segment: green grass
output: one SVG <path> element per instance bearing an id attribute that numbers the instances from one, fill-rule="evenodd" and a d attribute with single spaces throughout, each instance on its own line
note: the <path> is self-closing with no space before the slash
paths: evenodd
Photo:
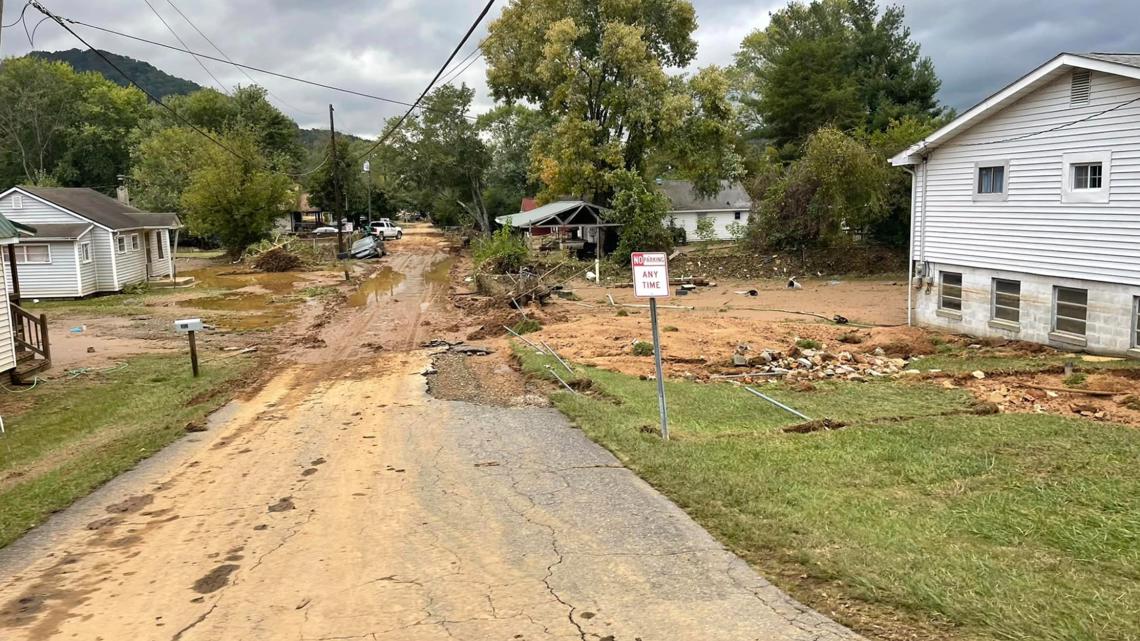
<path id="1" fill-rule="evenodd" d="M 1007 356 L 982 353 L 974 353 L 970 350 L 949 353 L 942 353 L 921 358 L 910 363 L 907 368 L 923 370 L 939 370 L 949 373 L 966 373 L 979 370 L 989 373 L 1026 373 L 1063 370 L 1065 363 L 1072 361 L 1077 370 L 1091 371 L 1107 369 L 1140 369 L 1140 360 L 1126 359 L 1107 361 L 1085 361 L 1079 356 L 1050 354 Z"/>
<path id="2" fill-rule="evenodd" d="M 524 334 L 536 332 L 542 329 L 542 325 L 537 319 L 527 318 L 520 321 L 511 328 L 514 332 L 521 335 Z"/>
<path id="3" fill-rule="evenodd" d="M 0 437 L 0 548 L 8 544 L 54 512 L 62 509 L 186 433 L 184 427 L 192 421 L 199 421 L 226 401 L 235 381 L 252 366 L 252 359 L 237 357 L 203 364 L 201 377 L 194 379 L 184 357 L 146 356 L 126 360 L 126 366 L 69 379 L 52 380 L 25 392 L 0 392 L 0 407 L 12 408 L 5 411 L 6 436 Z"/>
<path id="4" fill-rule="evenodd" d="M 796 341 L 796 346 L 802 349 L 818 350 L 822 348 L 822 344 L 820 342 L 813 339 L 808 339 L 800 339 Z"/>
<path id="5" fill-rule="evenodd" d="M 155 310 L 145 305 L 151 300 L 171 295 L 175 290 L 168 288 L 149 288 L 139 292 L 104 295 L 72 300 L 43 300 L 33 304 L 30 299 L 24 299 L 20 306 L 36 314 L 46 313 L 50 319 L 54 316 L 66 316 L 72 314 L 95 314 L 125 317 L 153 314 Z"/>
<path id="6" fill-rule="evenodd" d="M 554 403 L 585 431 L 779 585 L 808 602 L 841 614 L 849 609 L 826 607 L 852 598 L 860 601 L 888 627 L 910 626 L 916 639 L 937 635 L 958 639 L 1038 641 L 1133 641 L 1140 638 L 1140 461 L 1140 430 L 1056 416 L 1020 414 L 976 416 L 963 413 L 973 402 L 965 392 L 913 381 L 819 384 L 814 392 L 795 392 L 774 384 L 762 390 L 814 418 L 828 417 L 852 423 L 842 430 L 791 435 L 779 429 L 799 420 L 734 386 L 667 382 L 673 441 L 665 443 L 640 428 L 656 425 L 655 384 L 611 372 L 582 369 L 597 394 L 554 393 Z M 545 377 L 544 357 L 519 351 L 526 372 Z M 875 628 L 860 626 L 871 637 Z"/>

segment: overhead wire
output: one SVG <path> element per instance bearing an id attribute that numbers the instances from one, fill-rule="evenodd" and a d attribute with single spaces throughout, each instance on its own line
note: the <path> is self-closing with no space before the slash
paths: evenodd
<path id="1" fill-rule="evenodd" d="M 30 3 L 31 2 L 25 2 L 24 6 L 23 6 L 19 16 L 16 20 L 9 24 L 5 25 L 0 24 L 0 28 L 10 28 L 15 26 L 23 22 L 25 14 Z"/>
<path id="2" fill-rule="evenodd" d="M 1041 130 L 997 140 L 973 142 L 974 143 L 962 143 L 962 146 L 981 146 L 1013 142 L 1050 133 L 1092 120 L 1098 117 L 1112 112 L 1135 103 L 1140 102 L 1140 96 L 1115 105 L 1111 107 L 1084 117 L 1049 128 Z"/>
<path id="3" fill-rule="evenodd" d="M 50 18 L 94 53 L 132 85 L 138 89 L 161 108 L 169 112 L 177 120 L 215 145 L 242 161 L 256 164 L 256 162 L 244 156 L 194 124 L 145 88 L 131 76 L 124 71 L 102 52 L 93 46 L 66 24 L 64 20 L 47 9 L 37 0 L 29 0 L 31 6 Z M 293 177 L 311 173 L 317 169 L 313 169 L 301 174 L 292 174 L 278 170 L 270 170 L 289 177 Z"/>
<path id="4" fill-rule="evenodd" d="M 210 38 L 171 0 L 165 0 L 182 18 L 189 25 L 215 50 L 230 64 L 233 65 L 233 60 Z M 286 101 L 279 96 L 275 94 L 267 88 L 266 91 L 269 95 L 285 106 L 297 112 L 304 113 L 310 115 L 316 115 L 312 112 L 300 109 Z M 234 65 L 253 85 L 258 83 L 243 67 Z"/>
<path id="5" fill-rule="evenodd" d="M 488 0 L 485 6 L 441 67 L 410 108 L 366 151 L 354 157 L 350 162 L 354 163 L 368 156 L 388 140 L 404 123 L 419 104 L 427 95 L 455 58 L 458 53 L 466 43 L 490 10 L 496 0 Z"/>
<path id="6" fill-rule="evenodd" d="M 232 65 L 238 68 L 251 70 L 256 72 L 338 92 L 387 103 L 411 107 L 412 103 L 327 84 L 281 73 L 254 66 L 227 60 L 202 53 L 141 37 L 74 19 L 63 18 L 66 22 L 136 41 L 197 56 L 205 59 Z M 416 107 L 420 109 L 427 109 L 424 107 Z M 466 117 L 471 120 L 475 117 Z"/>
<path id="7" fill-rule="evenodd" d="M 173 28 L 157 10 L 149 0 L 142 0 L 166 28 L 183 46 L 188 48 L 189 47 Z M 193 56 L 198 65 L 209 75 L 223 92 L 227 94 L 231 92 L 226 87 L 209 69 L 197 56 Z"/>

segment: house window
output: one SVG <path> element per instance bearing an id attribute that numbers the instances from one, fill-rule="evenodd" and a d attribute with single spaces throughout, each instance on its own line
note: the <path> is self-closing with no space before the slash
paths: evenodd
<path id="1" fill-rule="evenodd" d="M 91 244 L 90 242 L 84 242 L 79 244 L 79 254 L 81 263 L 89 263 L 92 261 Z"/>
<path id="2" fill-rule="evenodd" d="M 132 251 L 138 251 L 140 248 L 140 239 L 138 234 L 132 234 L 130 238 L 131 240 L 131 247 Z"/>
<path id="3" fill-rule="evenodd" d="M 1004 174 L 1005 168 L 1001 166 L 985 166 L 978 169 L 978 179 L 977 192 L 980 194 L 999 194 L 1004 192 Z"/>
<path id="4" fill-rule="evenodd" d="M 993 290 L 993 305 L 992 316 L 993 320 L 1006 321 L 1012 323 L 1020 323 L 1020 282 L 995 278 Z"/>
<path id="5" fill-rule="evenodd" d="M 51 255 L 50 248 L 47 244 L 30 245 L 18 244 L 15 246 L 16 264 L 51 264 Z"/>
<path id="6" fill-rule="evenodd" d="M 1071 165 L 1072 175 L 1072 190 L 1096 190 L 1101 189 L 1103 176 L 1103 167 L 1101 163 L 1097 162 L 1080 163 Z"/>
<path id="7" fill-rule="evenodd" d="M 737 211 L 738 212 L 734 212 L 734 220 L 738 221 L 741 220 L 742 214 L 741 212 Z"/>
<path id="8" fill-rule="evenodd" d="M 1111 152 L 1093 152 L 1071 153 L 1063 155 L 1062 193 L 1062 203 L 1106 203 L 1110 202 L 1111 176 Z"/>
<path id="9" fill-rule="evenodd" d="M 1133 317 L 1133 348 L 1140 348 L 1140 297 L 1136 297 L 1134 300 Z"/>
<path id="10" fill-rule="evenodd" d="M 1063 287 L 1054 287 L 1054 331 L 1080 336 L 1086 336 L 1088 290 Z"/>
<path id="11" fill-rule="evenodd" d="M 154 233 L 157 251 L 157 255 L 158 259 L 165 259 L 164 250 L 164 246 L 162 232 L 156 231 Z"/>
<path id="12" fill-rule="evenodd" d="M 120 235 L 116 237 L 116 249 L 118 253 L 126 253 L 126 238 Z"/>
<path id="13" fill-rule="evenodd" d="M 975 163 L 974 200 L 1005 200 L 1007 192 L 1008 173 L 1008 161 L 987 161 Z"/>
<path id="14" fill-rule="evenodd" d="M 940 309 L 953 312 L 960 313 L 962 309 L 962 273 L 940 272 L 940 300 L 939 305 Z"/>
<path id="15" fill-rule="evenodd" d="M 12 209 L 17 210 L 23 208 L 23 200 L 21 194 L 14 194 L 12 198 Z"/>

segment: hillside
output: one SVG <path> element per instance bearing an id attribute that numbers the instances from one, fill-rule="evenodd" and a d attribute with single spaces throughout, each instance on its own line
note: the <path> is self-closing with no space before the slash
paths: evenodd
<path id="1" fill-rule="evenodd" d="M 198 84 L 169 74 L 144 61 L 104 51 L 103 54 L 133 78 L 148 92 L 160 98 L 172 95 L 185 95 L 203 88 Z M 28 55 L 42 59 L 65 62 L 81 73 L 88 71 L 99 73 L 113 82 L 122 86 L 129 86 L 128 81 L 92 51 L 76 49 L 51 52 L 45 51 L 33 51 Z"/>

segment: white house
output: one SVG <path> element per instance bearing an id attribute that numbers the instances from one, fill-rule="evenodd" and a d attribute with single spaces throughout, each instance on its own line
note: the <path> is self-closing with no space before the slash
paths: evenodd
<path id="1" fill-rule="evenodd" d="M 1140 356 L 1140 55 L 1093 54 L 1061 54 L 993 95 L 890 161 L 913 170 L 912 226 L 911 235 L 913 314 L 919 324 L 958 332 L 1040 342 L 1062 348 L 1109 354 Z"/>
<path id="2" fill-rule="evenodd" d="M 698 222 L 702 219 L 712 219 L 716 240 L 727 240 L 733 238 L 732 231 L 734 224 L 747 225 L 751 204 L 750 197 L 740 185 L 723 182 L 719 193 L 711 198 L 702 198 L 694 195 L 691 182 L 672 180 L 658 180 L 658 189 L 669 199 L 671 204 L 666 220 L 671 221 L 673 225 L 685 229 L 687 241 L 699 240 L 697 233 Z"/>
<path id="3" fill-rule="evenodd" d="M 50 347 L 46 315 L 33 315 L 19 306 L 19 294 L 9 297 L 9 284 L 15 282 L 16 268 L 8 260 L 9 256 L 14 255 L 22 237 L 31 236 L 31 230 L 0 215 L 0 245 L 3 249 L 0 253 L 0 373 L 8 373 L 14 383 L 27 383 L 27 378 L 51 366 Z"/>
<path id="4" fill-rule="evenodd" d="M 101 292 L 114 292 L 149 279 L 169 276 L 173 273 L 172 232 L 181 226 L 176 215 L 143 212 L 93 190 L 82 188 L 46 188 L 18 186 L 0 194 L 0 214 L 12 221 L 36 229 L 35 238 L 17 246 L 15 255 L 19 273 L 21 294 L 27 298 L 79 297 Z"/>

